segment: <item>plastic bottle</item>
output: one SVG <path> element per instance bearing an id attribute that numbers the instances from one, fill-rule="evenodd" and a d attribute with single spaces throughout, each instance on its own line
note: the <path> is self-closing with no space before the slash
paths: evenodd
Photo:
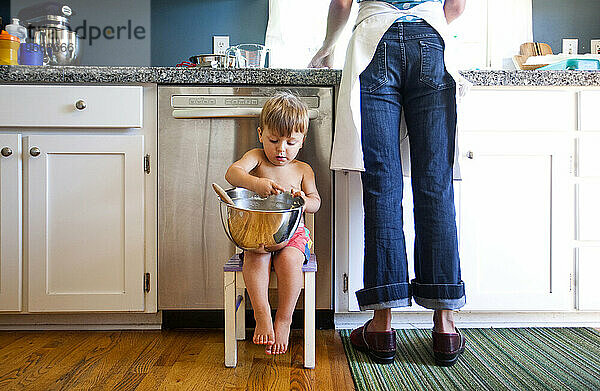
<path id="1" fill-rule="evenodd" d="M 20 43 L 25 43 L 27 36 L 27 31 L 26 27 L 20 25 L 19 20 L 20 19 L 14 18 L 13 18 L 11 24 L 7 24 L 5 28 L 5 29 L 8 33 L 9 34 L 18 38 L 19 38 Z"/>
<path id="2" fill-rule="evenodd" d="M 20 44 L 18 56 L 18 61 L 19 65 L 43 65 L 43 53 L 42 48 L 37 43 L 30 42 Z"/>

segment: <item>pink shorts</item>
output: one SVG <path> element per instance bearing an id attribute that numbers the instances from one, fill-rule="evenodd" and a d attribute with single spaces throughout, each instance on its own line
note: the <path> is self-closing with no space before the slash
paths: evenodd
<path id="1" fill-rule="evenodd" d="M 307 261 L 310 259 L 310 249 L 312 242 L 310 238 L 308 229 L 303 225 L 301 225 L 292 236 L 285 247 L 293 247 L 298 249 L 304 254 Z"/>

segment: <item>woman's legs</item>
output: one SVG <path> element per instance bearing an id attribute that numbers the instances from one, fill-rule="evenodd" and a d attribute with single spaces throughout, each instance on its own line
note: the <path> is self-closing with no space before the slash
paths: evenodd
<path id="1" fill-rule="evenodd" d="M 434 310 L 434 330 L 441 332 L 454 332 L 453 315 L 451 310 L 461 308 L 465 303 L 464 283 L 461 278 L 453 187 L 453 174 L 456 128 L 456 91 L 455 82 L 444 66 L 444 41 L 429 25 L 404 23 L 405 45 L 407 55 L 406 80 L 402 93 L 411 151 L 411 175 L 414 205 L 415 237 L 415 278 L 411 283 L 412 295 L 417 304 Z"/>
<path id="2" fill-rule="evenodd" d="M 454 312 L 451 310 L 435 310 L 433 315 L 434 331 L 441 333 L 455 333 L 456 329 L 454 325 Z"/>
<path id="3" fill-rule="evenodd" d="M 274 268 L 277 275 L 278 306 L 275 318 L 274 328 L 275 334 L 275 343 L 271 346 L 267 346 L 266 350 L 267 354 L 282 354 L 287 351 L 293 312 L 303 285 L 303 278 L 302 267 L 305 257 L 303 253 L 298 249 L 294 247 L 285 247 L 274 257 L 273 262 Z"/>
<path id="4" fill-rule="evenodd" d="M 368 325 L 367 331 L 371 332 L 376 331 L 387 331 L 391 330 L 391 308 L 385 308 L 387 309 L 375 310 L 372 321 Z"/>
<path id="5" fill-rule="evenodd" d="M 434 331 L 441 333 L 455 333 L 456 331 L 454 324 L 453 310 L 434 310 L 433 320 L 434 326 Z M 392 318 L 391 313 L 391 309 L 374 310 L 374 315 L 372 320 L 368 326 L 367 331 L 372 332 L 383 331 L 387 331 L 391 330 L 391 322 Z"/>
<path id="6" fill-rule="evenodd" d="M 370 64 L 360 76 L 361 94 L 361 138 L 365 171 L 361 173 L 363 192 L 365 246 L 363 276 L 364 288 L 355 293 L 361 310 L 379 310 L 410 305 L 410 292 L 403 226 L 402 198 L 403 192 L 403 183 L 399 144 L 401 139 L 399 133 L 402 108 L 402 98 L 400 94 L 403 52 L 396 31 L 392 27 L 383 37 Z"/>
<path id="7" fill-rule="evenodd" d="M 443 43 L 436 32 L 428 26 L 404 23 L 387 31 L 371 63 L 361 76 L 361 103 L 363 152 L 366 172 L 362 173 L 365 216 L 365 288 L 356 293 L 361 309 L 375 309 L 374 317 L 368 327 L 369 331 L 390 330 L 391 314 L 389 308 L 410 304 L 411 295 L 419 305 L 434 310 L 434 329 L 439 332 L 454 332 L 453 311 L 465 304 L 464 285 L 461 280 L 452 183 L 456 124 L 456 107 L 454 82 L 445 69 L 443 59 Z M 401 110 L 404 110 L 409 132 L 415 225 L 415 279 L 409 287 L 402 287 L 406 274 L 406 256 L 404 250 L 404 237 L 393 233 L 402 228 L 402 211 L 401 207 L 402 179 L 398 174 L 401 170 L 397 135 Z"/>
<path id="8" fill-rule="evenodd" d="M 247 291 L 253 308 L 256 325 L 253 338 L 254 344 L 264 344 L 270 346 L 275 342 L 275 337 L 271 315 L 271 310 L 268 299 L 268 289 L 271 264 L 271 253 L 264 253 L 266 254 L 245 251 L 242 271 Z"/>

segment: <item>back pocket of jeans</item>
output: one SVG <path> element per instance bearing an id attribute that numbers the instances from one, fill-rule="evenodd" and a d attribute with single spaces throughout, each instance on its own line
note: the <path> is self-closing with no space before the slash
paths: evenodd
<path id="1" fill-rule="evenodd" d="M 365 70 L 360 74 L 360 83 L 361 91 L 370 92 L 374 92 L 385 84 L 386 84 L 388 80 L 386 58 L 386 48 L 387 50 L 386 42 L 381 41 L 378 45 L 372 60 Z"/>
<path id="2" fill-rule="evenodd" d="M 424 83 L 432 88 L 440 90 L 455 86 L 454 81 L 451 75 L 445 70 L 444 53 L 444 48 L 442 45 L 428 41 L 420 41 L 421 57 L 421 65 L 420 80 Z"/>

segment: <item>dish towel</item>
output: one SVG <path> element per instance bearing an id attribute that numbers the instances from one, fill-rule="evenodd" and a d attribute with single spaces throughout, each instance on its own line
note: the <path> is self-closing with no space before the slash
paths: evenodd
<path id="1" fill-rule="evenodd" d="M 449 51 L 448 29 L 442 4 L 437 2 L 426 2 L 407 10 L 401 10 L 388 3 L 379 1 L 361 2 L 358 15 L 346 54 L 345 65 L 343 69 L 336 111 L 336 123 L 332 155 L 330 166 L 332 170 L 364 171 L 364 166 L 361 141 L 361 125 L 359 76 L 368 65 L 373 57 L 378 44 L 384 34 L 395 21 L 401 16 L 409 14 L 418 16 L 427 22 L 440 34 L 444 41 L 446 49 L 445 53 Z M 402 114 L 401 127 L 401 157 L 404 176 L 410 176 L 409 145 L 404 114 Z M 457 87 L 457 102 L 469 90 L 471 83 L 458 74 L 458 70 L 447 61 L 449 56 L 445 54 L 445 61 L 447 70 L 455 80 Z M 460 179 L 460 169 L 458 161 L 458 141 L 455 148 L 454 165 L 454 179 Z"/>

